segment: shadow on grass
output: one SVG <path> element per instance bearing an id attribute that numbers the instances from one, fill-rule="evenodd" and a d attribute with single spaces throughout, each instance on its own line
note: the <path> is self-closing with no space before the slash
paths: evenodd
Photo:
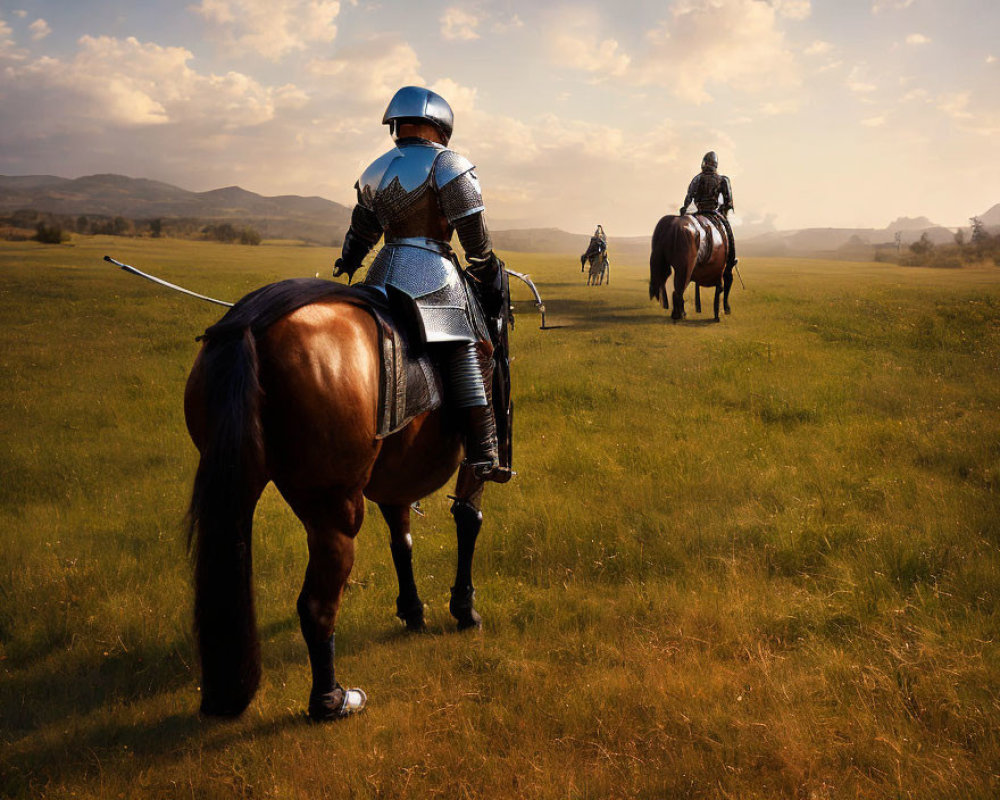
<path id="1" fill-rule="evenodd" d="M 192 752 L 207 753 L 221 752 L 235 743 L 278 735 L 289 729 L 311 725 L 304 713 L 253 722 L 243 718 L 232 720 L 206 718 L 194 713 L 177 713 L 152 722 L 136 724 L 108 723 L 83 731 L 69 731 L 57 738 L 49 737 L 26 746 L 11 745 L 0 760 L 3 776 L 2 792 L 6 796 L 36 796 L 40 788 L 102 777 L 106 771 L 120 775 L 139 770 L 161 769 L 182 760 Z"/>
<path id="2" fill-rule="evenodd" d="M 624 324 L 641 325 L 658 324 L 664 321 L 669 321 L 669 313 L 658 310 L 651 311 L 639 304 L 626 306 L 572 299 L 558 299 L 550 302 L 546 301 L 547 318 L 557 324 L 547 324 L 546 329 L 569 326 L 579 330 L 596 330 L 607 326 Z"/>

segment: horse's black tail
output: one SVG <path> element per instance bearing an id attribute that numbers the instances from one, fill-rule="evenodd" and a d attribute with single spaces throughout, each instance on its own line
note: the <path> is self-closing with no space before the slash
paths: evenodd
<path id="1" fill-rule="evenodd" d="M 264 449 L 261 419 L 261 388 L 255 338 L 249 327 L 230 335 L 210 338 L 201 355 L 203 402 L 207 428 L 188 512 L 189 544 L 193 549 L 195 594 L 195 628 L 202 668 L 202 713 L 235 717 L 246 708 L 258 688 L 261 671 L 252 582 L 251 534 L 254 507 L 265 484 Z"/>
<path id="2" fill-rule="evenodd" d="M 662 218 L 657 224 L 653 233 L 651 245 L 649 295 L 650 300 L 659 299 L 666 308 L 666 282 L 672 271 L 672 258 L 677 248 L 677 239 L 680 227 L 676 224 L 677 216 L 669 215 Z"/>

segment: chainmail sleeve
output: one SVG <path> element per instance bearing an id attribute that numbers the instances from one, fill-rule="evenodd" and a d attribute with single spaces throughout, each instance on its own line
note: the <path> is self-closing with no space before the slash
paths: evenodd
<path id="1" fill-rule="evenodd" d="M 720 191 L 723 199 L 723 211 L 732 210 L 734 208 L 733 203 L 731 185 L 728 176 L 722 176 Z"/>
<path id="2" fill-rule="evenodd" d="M 344 240 L 342 252 L 342 259 L 349 268 L 357 268 L 382 235 L 382 230 L 374 211 L 367 208 L 359 202 L 353 209 L 351 223 Z"/>

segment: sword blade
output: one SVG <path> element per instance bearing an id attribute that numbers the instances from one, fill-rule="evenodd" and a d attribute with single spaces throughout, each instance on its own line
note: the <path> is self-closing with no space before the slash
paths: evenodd
<path id="1" fill-rule="evenodd" d="M 196 298 L 225 307 L 232 307 L 233 303 L 220 300 L 197 293 L 156 277 L 106 255 L 103 259 L 118 266 L 123 270 L 165 287 Z"/>

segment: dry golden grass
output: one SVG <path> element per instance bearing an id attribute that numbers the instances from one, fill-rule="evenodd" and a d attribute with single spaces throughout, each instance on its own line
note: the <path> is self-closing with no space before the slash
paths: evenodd
<path id="1" fill-rule="evenodd" d="M 575 257 L 509 254 L 510 267 L 533 274 L 546 301 L 551 330 L 541 331 L 524 287 L 515 284 L 516 481 L 489 491 L 475 569 L 483 631 L 456 635 L 446 608 L 455 549 L 445 490 L 428 499 L 414 530 L 416 571 L 430 626 L 428 635 L 406 636 L 393 616 L 396 591 L 384 524 L 369 513 L 338 632 L 338 675 L 370 692 L 370 709 L 360 718 L 321 727 L 303 721 L 309 673 L 294 608 L 306 558 L 302 528 L 271 489 L 257 510 L 254 557 L 266 675 L 262 691 L 241 720 L 200 720 L 191 635 L 189 577 L 180 524 L 196 459 L 183 427 L 180 398 L 199 334 L 220 310 L 159 289 L 101 263 L 105 251 L 205 294 L 232 299 L 271 279 L 328 272 L 332 250 L 274 244 L 253 248 L 170 241 L 81 239 L 69 247 L 0 243 L 0 445 L 0 794 L 15 797 L 86 797 L 991 798 L 1000 794 L 1000 596 L 1000 270 L 934 270 L 838 262 L 745 260 L 746 291 L 734 289 L 733 314 L 717 326 L 694 317 L 676 326 L 647 298 L 643 259 L 614 259 L 611 287 L 585 287 Z"/>

